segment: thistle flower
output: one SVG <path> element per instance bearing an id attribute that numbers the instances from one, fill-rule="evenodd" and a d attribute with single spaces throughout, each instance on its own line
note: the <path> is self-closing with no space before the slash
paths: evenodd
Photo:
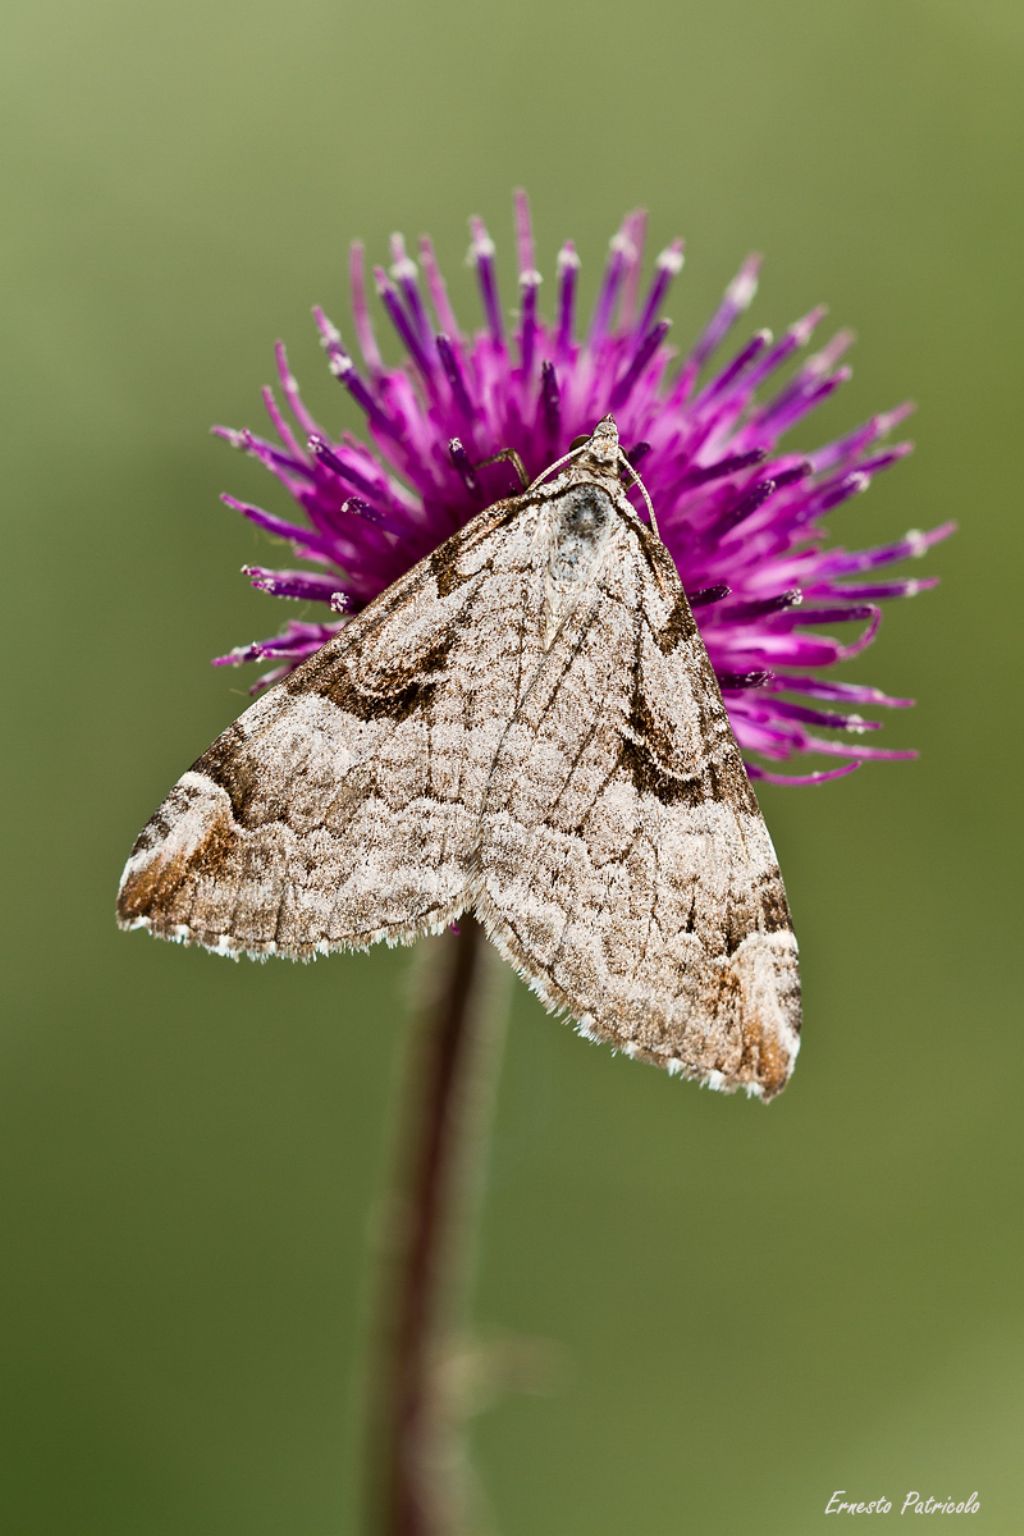
<path id="1" fill-rule="evenodd" d="M 332 436 L 309 414 L 280 343 L 275 350 L 282 402 L 269 387 L 263 395 L 274 436 L 218 427 L 213 430 L 260 461 L 295 499 L 302 520 L 292 521 L 227 495 L 226 504 L 294 548 L 302 569 L 244 568 L 254 586 L 274 595 L 324 606 L 320 621 L 292 621 L 277 635 L 216 658 L 218 664 L 273 660 L 255 688 L 278 681 L 333 635 L 340 625 L 492 501 L 520 490 L 506 463 L 482 464 L 506 448 L 515 450 L 532 478 L 610 412 L 656 507 L 659 531 L 687 591 L 751 777 L 793 783 L 819 782 L 849 773 L 863 761 L 916 755 L 849 740 L 879 728 L 859 713 L 862 706 L 904 707 L 913 701 L 826 676 L 826 668 L 864 652 L 878 632 L 882 600 L 919 593 L 935 580 L 879 577 L 879 569 L 922 553 L 953 530 L 953 523 L 859 552 L 828 544 L 824 519 L 910 451 L 911 443 L 886 441 L 913 408 L 904 403 L 814 451 L 788 446 L 788 438 L 850 375 L 841 361 L 853 338 L 843 330 L 802 362 L 799 357 L 826 312 L 816 307 L 779 337 L 758 330 L 723 362 L 720 350 L 755 294 L 760 259 L 747 258 L 696 344 L 678 362 L 662 307 L 684 260 L 679 239 L 658 255 L 646 289 L 642 282 L 645 215 L 630 213 L 614 237 L 593 313 L 583 327 L 576 298 L 580 259 L 568 241 L 559 253 L 553 318 L 542 318 L 528 203 L 516 195 L 519 310 L 511 324 L 500 302 L 493 244 L 480 219 L 471 220 L 470 260 L 476 271 L 485 324 L 474 334 L 460 329 L 429 239 L 420 241 L 418 268 L 400 236 L 393 236 L 390 270 L 373 269 L 378 298 L 404 353 L 397 367 L 384 364 L 371 318 L 363 247 L 351 246 L 350 280 L 359 365 L 322 309 L 313 310 L 329 367 L 365 416 L 366 439 Z M 825 770 L 780 775 L 769 766 L 811 752 L 839 760 Z M 821 632 L 835 625 L 859 625 L 849 640 Z"/>

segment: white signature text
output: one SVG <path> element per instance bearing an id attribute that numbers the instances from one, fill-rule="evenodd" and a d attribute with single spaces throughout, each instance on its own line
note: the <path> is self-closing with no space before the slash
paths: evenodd
<path id="1" fill-rule="evenodd" d="M 899 1507 L 899 1514 L 944 1514 L 957 1515 L 978 1513 L 981 1507 L 979 1495 L 976 1490 L 968 1498 L 959 1500 L 949 1497 L 942 1499 L 923 1494 L 918 1490 L 908 1490 Z M 825 1514 L 864 1515 L 889 1515 L 893 1510 L 895 1503 L 884 1494 L 867 1501 L 850 1498 L 845 1490 L 835 1490 L 825 1506 Z"/>

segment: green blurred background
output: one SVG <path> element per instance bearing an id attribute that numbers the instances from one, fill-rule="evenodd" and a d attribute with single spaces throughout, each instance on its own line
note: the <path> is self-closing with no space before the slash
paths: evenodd
<path id="1" fill-rule="evenodd" d="M 781 327 L 821 298 L 860 333 L 854 381 L 798 439 L 806 446 L 912 394 L 918 453 L 834 518 L 837 537 L 857 547 L 956 516 L 963 531 L 916 569 L 946 576 L 939 591 L 888 609 L 879 644 L 847 674 L 921 701 L 886 723 L 889 744 L 920 746 L 919 763 L 876 767 L 819 790 L 765 792 L 805 954 L 806 1046 L 792 1088 L 770 1109 L 697 1091 L 585 1045 L 517 988 L 498 1107 L 473 1308 L 476 1331 L 554 1341 L 544 1393 L 503 1397 L 472 1428 L 473 1461 L 496 1531 L 795 1536 L 824 1531 L 828 1495 L 981 1494 L 972 1530 L 1023 1530 L 1018 929 L 1018 586 L 999 582 L 1019 553 L 1015 331 L 1019 345 L 1021 6 L 1014 0 L 888 0 L 551 5 L 224 3 L 33 2 L 7 11 L 0 111 L 5 122 L 6 636 L 15 642 L 5 770 L 10 768 L 3 1067 L 5 1357 L 0 1530 L 23 1536 L 335 1536 L 358 1530 L 360 1408 L 372 1271 L 409 972 L 405 953 L 334 959 L 309 967 L 235 965 L 114 930 L 113 887 L 135 832 L 181 768 L 243 707 L 243 677 L 210 670 L 207 658 L 296 614 L 249 590 L 237 567 L 272 547 L 215 500 L 218 490 L 273 497 L 257 470 L 206 435 L 211 421 L 256 425 L 274 337 L 284 336 L 311 403 L 334 424 L 352 424 L 315 343 L 307 307 L 319 299 L 345 324 L 344 246 L 357 233 L 379 260 L 392 228 L 433 231 L 462 311 L 471 313 L 464 216 L 487 217 L 510 275 L 512 186 L 530 188 L 549 303 L 557 243 L 575 236 L 591 296 L 608 236 L 626 207 L 650 207 L 655 247 L 683 232 L 689 259 L 670 306 L 680 340 L 695 334 L 747 249 L 769 257 L 751 323 Z"/>

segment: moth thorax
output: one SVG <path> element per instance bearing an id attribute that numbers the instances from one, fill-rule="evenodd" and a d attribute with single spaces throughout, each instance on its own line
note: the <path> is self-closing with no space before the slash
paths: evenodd
<path id="1" fill-rule="evenodd" d="M 613 505 L 607 493 L 596 485 L 584 484 L 569 489 L 557 499 L 557 513 L 550 563 L 551 578 L 558 585 L 586 579 L 592 570 L 595 559 L 604 545 L 613 523 L 614 513 Z"/>

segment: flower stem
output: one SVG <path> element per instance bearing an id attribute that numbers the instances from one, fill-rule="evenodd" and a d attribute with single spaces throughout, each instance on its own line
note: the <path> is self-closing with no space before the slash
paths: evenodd
<path id="1" fill-rule="evenodd" d="M 384 1326 L 382 1370 L 375 1385 L 377 1409 L 374 1426 L 374 1529 L 386 1536 L 447 1536 L 458 1524 L 458 1490 L 452 1486 L 459 1457 L 456 1423 L 443 1387 L 442 1372 L 455 1301 L 461 1291 L 466 1233 L 473 1213 L 471 1174 L 481 1175 L 484 1160 L 479 1151 L 489 1102 L 484 1067 L 497 1064 L 497 1026 L 502 1012 L 489 981 L 491 956 L 481 928 L 472 917 L 461 918 L 458 931 L 428 945 L 426 958 L 434 966 L 416 1030 L 407 1088 L 398 1188 L 389 1229 L 392 1270 Z"/>

